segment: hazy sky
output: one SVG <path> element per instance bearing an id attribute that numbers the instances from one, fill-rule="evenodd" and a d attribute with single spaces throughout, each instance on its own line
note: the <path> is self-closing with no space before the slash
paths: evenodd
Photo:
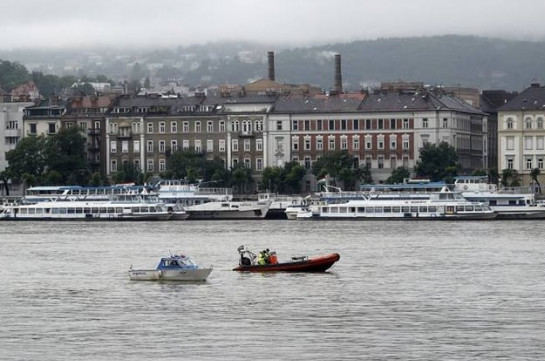
<path id="1" fill-rule="evenodd" d="M 148 46 L 174 46 L 225 40 L 247 40 L 273 44 L 301 45 L 374 39 L 388 37 L 427 36 L 449 34 L 476 35 L 516 39 L 545 40 L 545 1 L 539 0 L 331 0 L 102 0 L 83 1 L 63 0 L 0 0 L 0 49 L 47 47 L 86 47 L 98 45 L 113 45 L 133 47 Z"/>

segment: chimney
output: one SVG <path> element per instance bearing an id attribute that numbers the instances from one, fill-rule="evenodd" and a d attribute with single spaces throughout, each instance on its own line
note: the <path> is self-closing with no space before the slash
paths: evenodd
<path id="1" fill-rule="evenodd" d="M 342 92 L 342 83 L 341 62 L 341 55 L 336 53 L 335 58 L 335 83 L 334 90 L 339 94 L 343 93 Z"/>
<path id="2" fill-rule="evenodd" d="M 275 81 L 275 76 L 274 57 L 274 52 L 270 51 L 268 53 L 268 79 L 272 81 Z"/>

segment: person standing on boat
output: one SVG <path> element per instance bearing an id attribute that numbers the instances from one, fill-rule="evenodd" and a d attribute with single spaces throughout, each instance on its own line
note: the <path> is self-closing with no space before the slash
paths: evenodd
<path id="1" fill-rule="evenodd" d="M 259 252 L 257 260 L 258 265 L 264 265 L 266 264 L 265 255 L 265 251 L 260 251 L 262 252 Z"/>
<path id="2" fill-rule="evenodd" d="M 267 248 L 264 252 L 265 263 L 268 264 L 270 264 L 270 250 Z"/>

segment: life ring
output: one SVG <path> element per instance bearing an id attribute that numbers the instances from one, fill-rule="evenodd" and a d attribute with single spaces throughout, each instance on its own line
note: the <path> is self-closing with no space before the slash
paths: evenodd
<path id="1" fill-rule="evenodd" d="M 466 185 L 464 185 L 463 189 L 466 190 L 468 189 L 468 186 Z"/>

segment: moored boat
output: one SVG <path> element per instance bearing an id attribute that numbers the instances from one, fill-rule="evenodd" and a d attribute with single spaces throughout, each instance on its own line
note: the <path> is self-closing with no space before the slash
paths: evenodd
<path id="1" fill-rule="evenodd" d="M 161 258 L 156 268 L 151 270 L 141 269 L 134 269 L 130 268 L 128 272 L 130 280 L 141 281 L 205 281 L 212 271 L 212 267 L 206 268 L 200 268 L 195 261 L 186 255 L 180 254 Z"/>
<path id="2" fill-rule="evenodd" d="M 212 201 L 206 203 L 185 207 L 183 208 L 189 215 L 189 219 L 194 220 L 207 220 L 211 219 L 220 220 L 239 220 L 260 219 L 264 219 L 266 216 L 270 206 L 270 201 L 265 202 L 255 201 Z"/>
<path id="3" fill-rule="evenodd" d="M 340 255 L 337 253 L 333 253 L 324 255 L 308 257 L 309 256 L 293 257 L 288 262 L 274 262 L 263 264 L 258 264 L 256 255 L 243 246 L 238 248 L 240 256 L 239 266 L 234 268 L 233 271 L 250 272 L 310 272 L 314 273 L 319 272 L 325 272 L 330 268 L 340 259 Z"/>

